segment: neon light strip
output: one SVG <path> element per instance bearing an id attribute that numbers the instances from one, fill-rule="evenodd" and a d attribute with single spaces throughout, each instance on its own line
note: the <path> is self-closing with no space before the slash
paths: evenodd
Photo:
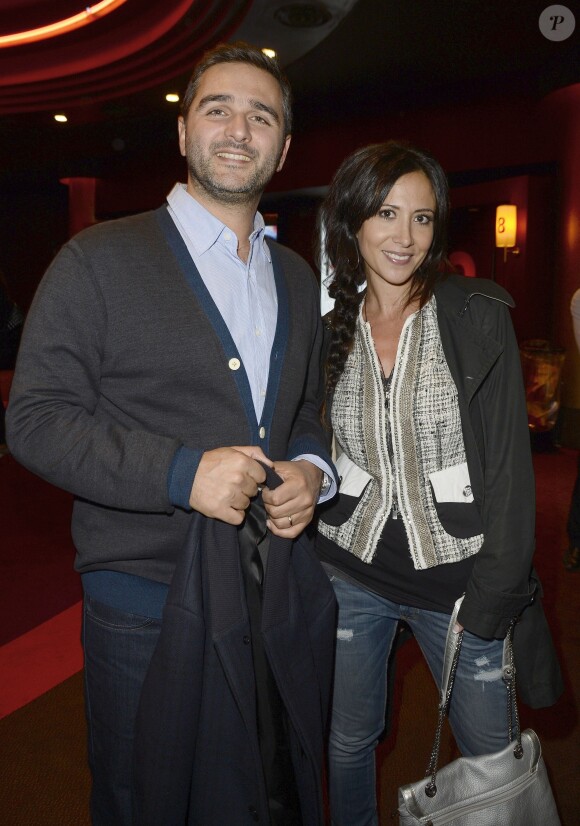
<path id="1" fill-rule="evenodd" d="M 24 44 L 57 36 L 89 24 L 111 12 L 128 0 L 102 0 L 92 6 L 87 6 L 83 12 L 73 16 L 39 28 L 3 36 L 0 36 L 0 48 Z"/>

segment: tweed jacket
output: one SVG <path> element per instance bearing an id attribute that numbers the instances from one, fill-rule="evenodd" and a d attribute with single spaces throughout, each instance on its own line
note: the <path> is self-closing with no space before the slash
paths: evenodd
<path id="1" fill-rule="evenodd" d="M 259 445 L 272 460 L 290 459 L 306 453 L 318 455 L 331 465 L 319 418 L 321 325 L 317 284 L 312 271 L 298 255 L 268 239 L 278 296 L 278 320 L 271 354 L 268 386 L 261 421 L 256 419 L 247 375 L 231 335 L 208 292 L 165 205 L 155 211 L 100 224 L 81 232 L 61 249 L 42 280 L 29 313 L 16 368 L 7 419 L 9 444 L 16 458 L 33 472 L 76 495 L 71 528 L 77 552 L 76 567 L 81 573 L 105 568 L 168 583 L 189 528 L 191 512 L 169 500 L 168 481 L 171 472 L 190 485 L 203 451 L 230 445 Z M 182 447 L 188 448 L 189 464 L 182 466 L 176 460 Z"/>
<path id="2" fill-rule="evenodd" d="M 346 455 L 340 459 L 343 478 L 340 490 L 352 490 L 348 483 L 348 465 L 342 464 L 342 459 L 350 460 L 369 480 L 350 518 L 336 525 L 332 507 L 320 513 L 319 532 L 368 563 L 373 556 L 394 503 L 405 525 L 410 554 L 416 569 L 455 562 L 477 553 L 482 543 L 482 524 L 472 496 L 465 497 L 469 485 L 457 390 L 444 358 L 436 315 L 435 297 L 406 321 L 399 340 L 398 354 L 391 377 L 389 410 L 385 406 L 385 391 L 370 326 L 363 318 L 360 307 L 353 347 L 333 395 L 332 424 L 337 452 L 340 447 Z M 438 496 L 432 490 L 433 480 L 443 480 L 444 494 Z M 459 501 L 450 501 L 450 488 Z"/>

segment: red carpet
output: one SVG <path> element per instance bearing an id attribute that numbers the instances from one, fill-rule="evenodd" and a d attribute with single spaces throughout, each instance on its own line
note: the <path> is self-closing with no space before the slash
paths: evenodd
<path id="1" fill-rule="evenodd" d="M 0 719 L 10 714 L 61 683 L 80 670 L 83 665 L 83 657 L 79 634 L 81 619 L 81 604 L 80 602 L 30 631 L 0 647 L 0 672 L 3 676 L 0 697 Z"/>
<path id="2" fill-rule="evenodd" d="M 82 668 L 82 653 L 80 645 L 80 579 L 73 569 L 74 549 L 70 535 L 70 520 L 72 496 L 53 487 L 27 471 L 9 455 L 0 458 L 0 499 L 2 506 L 0 553 L 0 675 L 0 718 L 4 717 L 60 683 Z"/>
<path id="3" fill-rule="evenodd" d="M 2 507 L 0 542 L 0 602 L 1 608 L 0 645 L 12 640 L 65 610 L 81 599 L 80 577 L 73 570 L 74 550 L 70 534 L 70 516 L 72 505 L 72 496 L 51 486 L 27 471 L 9 455 L 0 458 L 0 500 Z"/>

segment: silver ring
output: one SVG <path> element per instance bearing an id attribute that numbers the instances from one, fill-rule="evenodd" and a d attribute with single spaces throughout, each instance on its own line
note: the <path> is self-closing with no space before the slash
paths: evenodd
<path id="1" fill-rule="evenodd" d="M 290 514 L 287 518 L 288 518 L 289 523 L 292 528 L 293 525 L 293 518 Z"/>

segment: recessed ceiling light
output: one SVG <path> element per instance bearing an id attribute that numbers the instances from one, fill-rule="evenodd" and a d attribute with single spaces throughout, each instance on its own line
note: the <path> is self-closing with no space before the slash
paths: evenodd
<path id="1" fill-rule="evenodd" d="M 65 114 L 55 114 L 54 117 L 55 121 L 59 122 L 60 123 L 65 123 L 69 120 Z"/>
<path id="2" fill-rule="evenodd" d="M 180 98 L 178 94 L 174 93 L 169 93 L 165 95 L 166 102 L 167 101 L 173 103 L 179 102 Z"/>
<path id="3" fill-rule="evenodd" d="M 261 50 L 263 54 L 272 59 L 274 59 L 278 56 L 275 50 L 270 48 L 262 48 Z"/>

